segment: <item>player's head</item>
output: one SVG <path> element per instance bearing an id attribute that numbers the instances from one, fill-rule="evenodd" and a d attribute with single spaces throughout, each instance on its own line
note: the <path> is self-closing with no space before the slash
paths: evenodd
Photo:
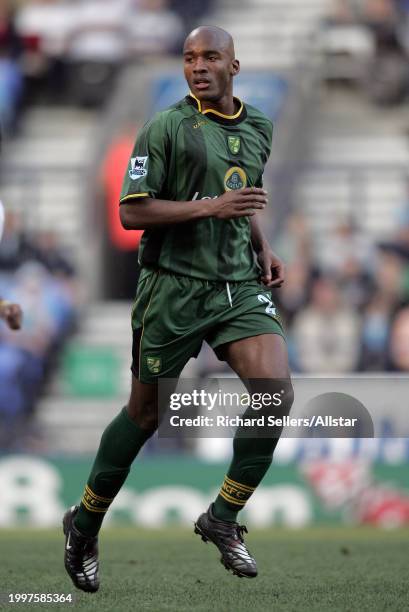
<path id="1" fill-rule="evenodd" d="M 235 57 L 234 43 L 230 34 L 224 30 L 215 26 L 203 26 L 195 29 L 187 36 L 184 45 L 184 74 L 191 91 L 195 97 L 202 101 L 216 102 L 227 95 L 232 95 L 233 87 L 233 78 L 240 70 L 240 63 Z"/>

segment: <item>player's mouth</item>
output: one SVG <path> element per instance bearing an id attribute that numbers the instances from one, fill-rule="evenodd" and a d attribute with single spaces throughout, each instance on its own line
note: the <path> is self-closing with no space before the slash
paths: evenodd
<path id="1" fill-rule="evenodd" d="M 194 81 L 193 84 L 195 88 L 196 89 L 200 91 L 205 90 L 209 88 L 211 84 L 209 80 L 205 79 L 198 79 Z"/>

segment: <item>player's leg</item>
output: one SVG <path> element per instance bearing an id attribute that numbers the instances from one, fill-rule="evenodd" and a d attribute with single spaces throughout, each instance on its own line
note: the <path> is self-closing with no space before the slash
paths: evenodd
<path id="1" fill-rule="evenodd" d="M 188 304 L 198 302 L 193 299 L 196 290 L 195 283 L 176 279 L 169 275 L 148 272 L 140 275 L 137 296 L 133 311 L 133 339 L 132 388 L 129 403 L 104 431 L 98 452 L 91 471 L 79 509 L 75 506 L 67 512 L 64 518 L 64 531 L 66 535 L 65 561 L 67 570 L 76 585 L 84 590 L 94 590 L 98 588 L 96 539 L 105 514 L 125 481 L 133 461 L 144 444 L 157 428 L 158 420 L 158 380 L 161 376 L 176 379 L 191 356 L 197 355 L 202 341 L 198 332 L 196 320 L 188 311 Z"/>
<path id="2" fill-rule="evenodd" d="M 258 336 L 246 338 L 227 344 L 223 348 L 224 358 L 230 366 L 246 384 L 251 393 L 268 393 L 272 396 L 283 389 L 280 407 L 268 406 L 257 412 L 257 416 L 263 414 L 266 419 L 270 414 L 279 417 L 289 414 L 293 400 L 293 394 L 290 378 L 286 342 L 280 334 L 263 334 Z M 213 510 L 216 517 L 228 521 L 236 521 L 238 511 L 242 509 L 263 478 L 271 464 L 274 452 L 283 427 L 266 427 L 262 433 L 238 428 L 233 443 L 233 458 L 219 494 L 213 505 Z"/>
<path id="3" fill-rule="evenodd" d="M 145 443 L 153 434 L 157 427 L 157 384 L 143 384 L 132 374 L 132 387 L 129 402 L 114 419 L 103 432 L 100 444 L 74 524 L 83 535 L 92 536 L 97 535 L 106 512 L 127 478 L 132 463 Z"/>
<path id="4" fill-rule="evenodd" d="M 63 523 L 66 539 L 64 560 L 66 569 L 76 586 L 82 590 L 93 592 L 99 589 L 98 562 L 98 533 L 107 510 L 123 485 L 130 470 L 130 466 L 144 444 L 157 428 L 157 384 L 144 384 L 132 375 L 132 388 L 128 404 L 107 427 L 103 433 L 98 451 L 79 507 L 75 506 L 66 512 Z"/>
<path id="5" fill-rule="evenodd" d="M 210 540 L 218 547 L 221 553 L 221 561 L 227 569 L 232 570 L 234 574 L 251 578 L 257 576 L 257 567 L 256 562 L 245 545 L 243 538 L 244 527 L 240 527 L 236 521 L 237 514 L 243 507 L 260 482 L 270 466 L 275 448 L 281 433 L 281 428 L 271 428 L 268 438 L 263 430 L 261 437 L 257 431 L 255 437 L 248 437 L 249 431 L 238 428 L 233 444 L 233 458 L 218 497 L 205 513 L 200 516 L 195 525 L 195 530 L 205 541 Z M 280 408 L 280 416 L 289 413 L 293 399 L 293 394 L 290 379 L 286 346 L 282 335 L 272 333 L 241 339 L 227 343 L 218 348 L 219 355 L 226 361 L 245 383 L 251 393 L 276 393 L 278 379 L 285 391 Z M 268 409 L 263 416 L 268 416 Z"/>

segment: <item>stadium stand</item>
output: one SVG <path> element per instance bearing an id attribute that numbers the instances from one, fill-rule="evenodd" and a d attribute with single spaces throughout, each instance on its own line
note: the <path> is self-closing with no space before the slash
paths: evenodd
<path id="1" fill-rule="evenodd" d="M 287 262 L 288 274 L 286 285 L 275 296 L 287 321 L 292 369 L 302 373 L 325 368 L 345 372 L 409 369 L 397 341 L 397 330 L 406 329 L 407 311 L 401 307 L 409 299 L 405 228 L 409 227 L 407 209 L 409 199 L 407 123 L 405 108 L 397 106 L 387 112 L 373 103 L 366 89 L 339 83 L 341 72 L 329 83 L 328 34 L 334 26 L 333 13 L 328 14 L 329 3 L 323 0 L 254 0 L 251 7 L 244 1 L 224 0 L 214 4 L 214 13 L 206 19 L 233 32 L 242 66 L 270 71 L 284 80 L 286 93 L 277 109 L 273 157 L 266 174 L 266 184 L 273 195 L 270 216 L 263 219 L 277 250 Z M 103 300 L 100 279 L 103 272 L 101 211 L 104 206 L 99 190 L 101 162 L 121 127 L 130 122 L 139 125 L 148 115 L 155 101 L 139 91 L 150 91 L 150 81 L 139 80 L 138 66 L 132 61 L 123 66 L 102 122 L 98 111 L 64 106 L 28 109 L 18 138 L 8 146 L 2 181 L 2 197 L 11 208 L 26 211 L 27 230 L 54 228 L 60 245 L 67 249 L 83 278 L 85 303 L 79 329 L 60 361 L 60 366 L 36 412 L 40 444 L 50 451 L 90 454 L 98 444 L 100 429 L 126 400 L 129 387 L 130 332 L 129 326 L 130 301 Z M 180 65 L 170 61 L 168 48 L 164 59 L 149 61 L 149 78 L 181 70 Z M 187 365 L 191 374 L 220 371 L 218 362 L 206 351 L 198 361 Z M 340 343 L 330 342 L 320 330 L 340 328 Z M 28 188 L 36 203 L 34 212 L 23 207 Z M 317 348 L 315 358 L 305 362 L 305 346 Z M 169 3 L 179 12 L 182 3 Z M 59 206 L 54 206 L 57 191 Z"/>

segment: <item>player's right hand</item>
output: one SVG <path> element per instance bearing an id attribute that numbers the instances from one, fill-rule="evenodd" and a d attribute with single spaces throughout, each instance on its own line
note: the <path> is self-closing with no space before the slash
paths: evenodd
<path id="1" fill-rule="evenodd" d="M 0 301 L 0 318 L 4 319 L 6 323 L 11 330 L 18 330 L 21 328 L 23 315 L 20 305 L 4 301 Z"/>
<path id="2" fill-rule="evenodd" d="M 221 219 L 228 219 L 246 216 L 251 216 L 255 215 L 257 211 L 264 209 L 268 202 L 267 192 L 261 188 L 252 187 L 238 190 L 227 191 L 222 195 L 210 201 L 212 204 L 212 216 Z"/>

